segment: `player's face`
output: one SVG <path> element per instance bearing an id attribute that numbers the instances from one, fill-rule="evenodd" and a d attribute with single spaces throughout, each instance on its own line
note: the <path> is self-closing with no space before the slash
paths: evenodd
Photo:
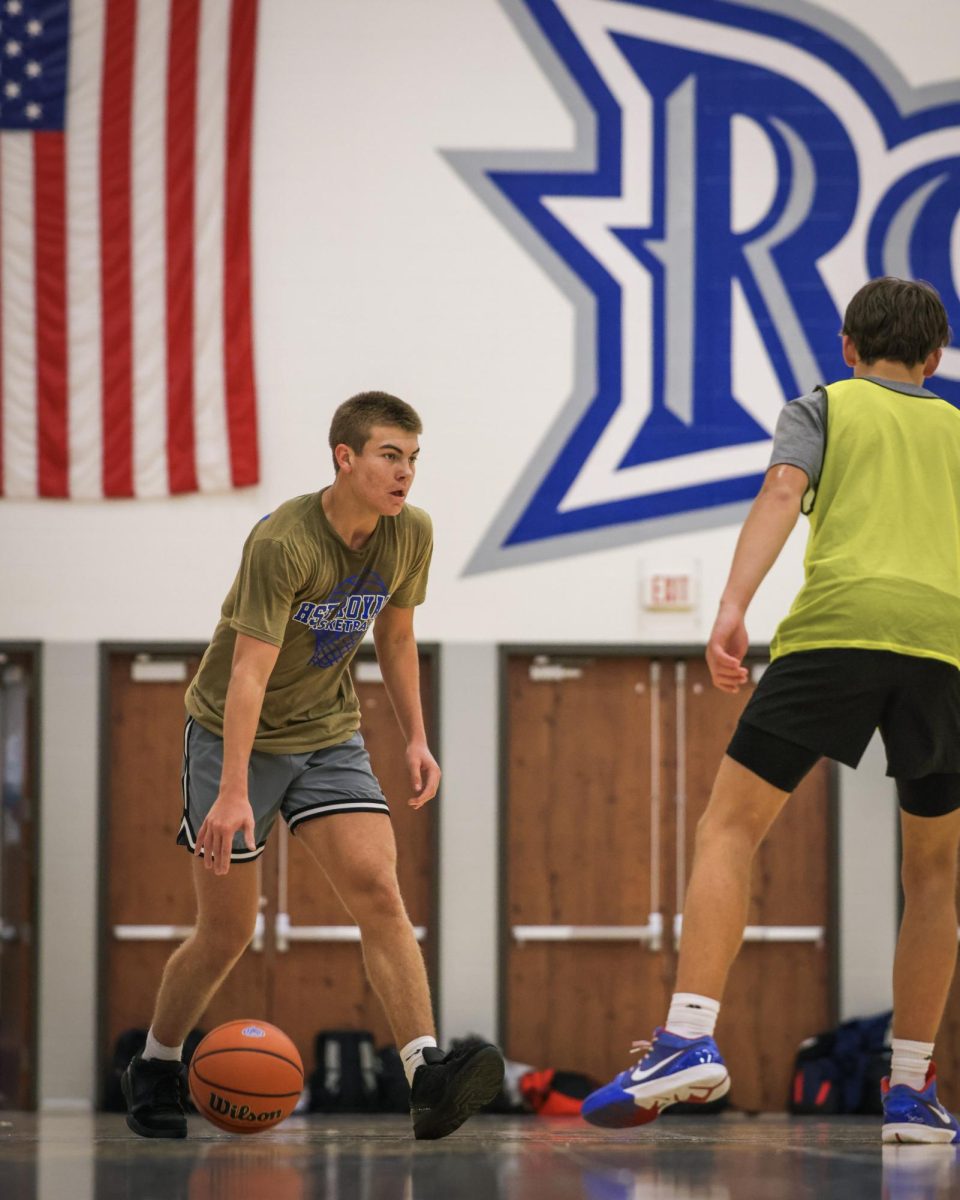
<path id="1" fill-rule="evenodd" d="M 358 500 L 382 515 L 395 516 L 401 511 L 413 482 L 419 453 L 419 444 L 417 436 L 391 426 L 374 426 L 361 454 L 351 456 L 351 483 Z"/>

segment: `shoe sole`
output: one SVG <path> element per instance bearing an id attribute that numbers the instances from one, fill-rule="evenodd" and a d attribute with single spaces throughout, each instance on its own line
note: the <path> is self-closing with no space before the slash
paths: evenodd
<path id="1" fill-rule="evenodd" d="M 181 1130 L 157 1130 L 141 1124 L 132 1114 L 129 1110 L 132 1106 L 129 1083 L 126 1070 L 121 1078 L 121 1089 L 128 1107 L 126 1118 L 126 1124 L 131 1130 L 140 1136 L 153 1139 L 179 1139 L 186 1138 L 187 1134 L 186 1122 Z"/>
<path id="2" fill-rule="evenodd" d="M 730 1090 L 730 1075 L 721 1063 L 691 1068 L 660 1080 L 652 1080 L 648 1083 L 623 1091 L 623 1098 L 583 1115 L 588 1123 L 607 1128 L 624 1128 L 640 1126 L 655 1120 L 664 1109 L 676 1103 L 703 1104 L 720 1099 Z"/>
<path id="3" fill-rule="evenodd" d="M 956 1137 L 956 1132 L 950 1128 L 940 1128 L 908 1122 L 885 1124 L 882 1129 L 881 1139 L 884 1144 L 950 1144 L 954 1142 Z"/>
<path id="4" fill-rule="evenodd" d="M 414 1135 L 417 1140 L 433 1140 L 442 1138 L 453 1132 L 480 1109 L 494 1099 L 502 1085 L 504 1074 L 503 1059 L 494 1047 L 485 1047 L 477 1052 L 453 1080 L 449 1092 L 442 1102 L 414 1121 Z"/>

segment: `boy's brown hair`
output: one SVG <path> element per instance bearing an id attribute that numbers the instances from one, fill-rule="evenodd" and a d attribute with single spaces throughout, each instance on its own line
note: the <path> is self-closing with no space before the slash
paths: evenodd
<path id="1" fill-rule="evenodd" d="M 881 359 L 912 366 L 924 362 L 932 352 L 949 344 L 952 334 L 944 306 L 936 289 L 926 281 L 913 281 L 890 277 L 882 277 L 870 281 L 857 292 L 847 306 L 841 332 L 851 338 L 862 361 L 867 365 Z"/>
<path id="2" fill-rule="evenodd" d="M 332 419 L 329 432 L 329 443 L 332 453 L 338 444 L 345 444 L 358 454 L 362 453 L 373 426 L 382 425 L 399 428 L 405 432 L 419 435 L 422 431 L 422 422 L 416 411 L 404 401 L 388 393 L 380 391 L 369 391 L 358 394 L 343 402 L 336 410 Z M 334 453 L 334 470 L 340 470 Z"/>

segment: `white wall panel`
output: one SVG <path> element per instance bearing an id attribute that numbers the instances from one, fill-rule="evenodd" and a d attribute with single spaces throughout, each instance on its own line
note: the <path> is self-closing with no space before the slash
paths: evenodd
<path id="1" fill-rule="evenodd" d="M 534 51 L 522 35 L 519 0 L 502 5 L 465 0 L 273 1 L 261 11 L 255 135 L 256 348 L 263 458 L 262 484 L 231 495 L 113 502 L 4 501 L 0 506 L 5 585 L 0 590 L 0 629 L 6 637 L 77 640 L 146 638 L 203 639 L 211 632 L 248 528 L 279 501 L 329 480 L 326 429 L 332 409 L 343 397 L 368 386 L 394 390 L 420 407 L 425 421 L 422 466 L 413 499 L 435 513 L 438 545 L 429 601 L 418 619 L 421 635 L 434 641 L 668 641 L 704 638 L 710 617 L 662 618 L 642 615 L 638 601 L 640 563 L 684 559 L 699 564 L 703 615 L 713 611 L 735 541 L 736 523 L 465 577 L 462 573 L 571 394 L 580 329 L 569 293 L 470 189 L 445 155 L 451 151 L 570 153 L 577 137 L 577 89 L 547 77 L 549 50 Z M 857 31 L 856 45 L 912 86 L 957 85 L 956 47 L 960 10 L 948 0 L 929 0 L 920 25 L 899 4 L 827 0 L 818 7 L 793 5 L 796 15 L 818 12 Z M 804 530 L 799 529 L 751 610 L 750 632 L 757 642 L 768 639 L 799 581 Z M 580 0 L 562 0 L 565 11 L 584 7 Z M 738 377 L 749 377 L 749 363 L 739 362 Z"/>
<path id="2" fill-rule="evenodd" d="M 96 1095 L 98 927 L 99 805 L 98 651 L 96 645 L 55 642 L 43 646 L 41 694 L 39 897 L 38 1108 L 47 1111 L 92 1109 Z"/>

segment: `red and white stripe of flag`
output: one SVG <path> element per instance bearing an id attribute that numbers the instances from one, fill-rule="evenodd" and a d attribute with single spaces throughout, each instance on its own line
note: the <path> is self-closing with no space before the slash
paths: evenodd
<path id="1" fill-rule="evenodd" d="M 0 142 L 0 492 L 7 497 L 145 497 L 246 486 L 259 479 L 253 360 L 250 213 L 252 113 L 257 0 L 72 0 L 66 132 L 3 132 Z"/>

